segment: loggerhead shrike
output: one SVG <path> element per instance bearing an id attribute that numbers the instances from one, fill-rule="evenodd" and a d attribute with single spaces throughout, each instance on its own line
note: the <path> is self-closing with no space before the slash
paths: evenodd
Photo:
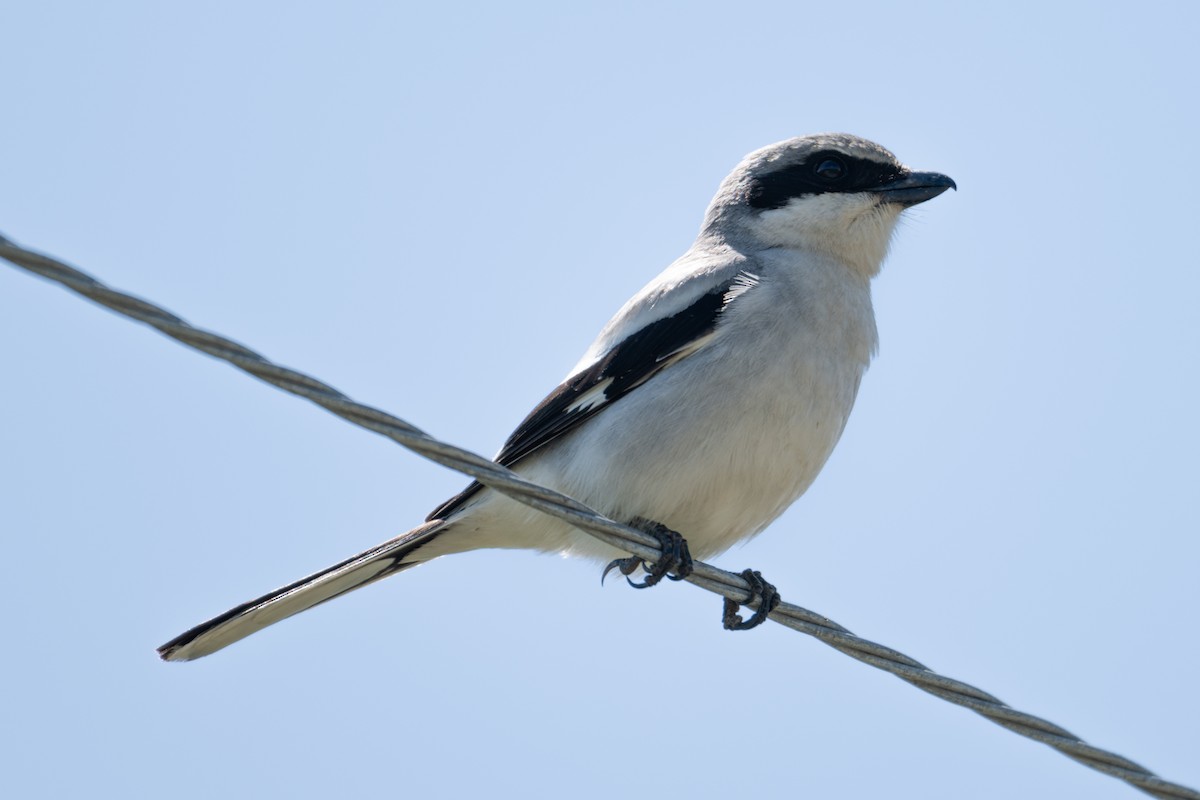
<path id="1" fill-rule="evenodd" d="M 576 498 L 610 518 L 640 527 L 661 540 L 665 556 L 655 565 L 618 557 L 609 564 L 627 576 L 642 566 L 648 574 L 641 587 L 688 574 L 692 556 L 709 557 L 759 533 L 810 486 L 840 437 L 877 340 L 869 283 L 879 271 L 900 212 L 957 186 L 945 174 L 912 171 L 877 144 L 843 133 L 789 139 L 749 154 L 720 185 L 692 248 L 620 308 L 566 379 L 516 428 L 495 459 L 525 477 Z M 610 559 L 621 553 L 567 524 L 474 483 L 430 513 L 425 523 L 388 542 L 235 608 L 182 634 L 158 649 L 163 660 L 184 661 L 206 656 L 256 631 L 342 594 L 443 555 L 483 548 L 526 548 Z M 744 624 L 727 601 L 725 625 L 731 629 L 754 627 L 778 601 L 778 593 L 750 570 L 743 573 L 762 599 L 753 618 Z"/>

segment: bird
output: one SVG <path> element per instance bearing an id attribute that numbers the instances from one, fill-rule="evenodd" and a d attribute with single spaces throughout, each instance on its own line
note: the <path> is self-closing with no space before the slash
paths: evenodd
<path id="1" fill-rule="evenodd" d="M 663 557 L 646 564 L 568 525 L 475 482 L 433 510 L 424 523 L 395 538 L 199 624 L 157 649 L 165 661 L 189 661 L 208 655 L 270 625 L 363 586 L 442 556 L 485 548 L 520 548 L 607 560 L 629 578 L 640 566 L 648 575 L 639 588 L 688 575 L 693 559 L 714 556 L 762 531 L 810 487 L 840 438 L 878 340 L 870 287 L 886 256 L 901 212 L 958 186 L 945 174 L 911 170 L 881 145 L 846 133 L 827 133 L 793 138 L 750 152 L 721 183 L 691 247 L 622 306 L 567 376 L 517 427 L 494 459 L 529 480 L 563 492 L 612 519 L 641 528 L 661 541 Z M 742 572 L 762 599 L 748 623 L 734 615 L 739 603 L 726 600 L 725 627 L 738 630 L 756 626 L 778 602 L 778 593 L 756 570 Z"/>

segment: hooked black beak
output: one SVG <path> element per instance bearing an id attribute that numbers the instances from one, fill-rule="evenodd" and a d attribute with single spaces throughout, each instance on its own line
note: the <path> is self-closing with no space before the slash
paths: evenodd
<path id="1" fill-rule="evenodd" d="M 875 190 L 882 202 L 899 204 L 908 207 L 927 201 L 943 193 L 948 189 L 957 189 L 956 183 L 948 176 L 934 172 L 912 172 Z"/>

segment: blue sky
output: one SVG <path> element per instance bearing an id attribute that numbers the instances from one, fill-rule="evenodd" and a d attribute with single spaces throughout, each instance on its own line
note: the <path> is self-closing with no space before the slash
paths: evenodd
<path id="1" fill-rule="evenodd" d="M 464 446 L 489 454 L 574 362 L 616 307 L 688 246 L 716 185 L 745 152 L 792 135 L 842 129 L 882 142 L 912 166 L 950 173 L 961 188 L 909 214 L 874 291 L 882 344 L 841 444 L 811 491 L 758 539 L 715 560 L 727 569 L 760 568 L 788 598 L 1190 786 L 1200 785 L 1200 697 L 1196 381 L 1195 141 L 1198 12 L 1193 4 L 880 4 L 730 3 L 455 5 L 38 3 L 6 9 L 0 144 L 0 230 Z M 596 565 L 518 552 L 481 552 L 445 559 L 327 605 L 193 665 L 160 664 L 153 648 L 201 619 L 410 528 L 465 479 L 25 274 L 0 267 L 0 528 L 7 567 L 0 591 L 5 640 L 0 792 L 12 797 L 513 796 L 729 796 L 755 786 L 767 796 L 1134 797 L 1135 791 L 781 627 L 726 634 L 717 598 L 678 583 L 643 593 L 599 583 Z"/>

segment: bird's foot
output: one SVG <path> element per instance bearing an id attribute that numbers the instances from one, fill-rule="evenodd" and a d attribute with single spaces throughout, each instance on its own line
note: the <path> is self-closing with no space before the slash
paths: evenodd
<path id="1" fill-rule="evenodd" d="M 693 572 L 693 560 L 686 541 L 680 534 L 659 523 L 643 519 L 638 517 L 629 524 L 647 533 L 657 539 L 662 550 L 662 555 L 655 563 L 650 564 L 637 557 L 615 559 L 606 566 L 602 574 L 602 581 L 612 569 L 617 568 L 625 575 L 630 586 L 640 589 L 648 588 L 657 584 L 665 577 L 675 581 L 682 580 Z M 640 567 L 646 571 L 647 576 L 642 583 L 635 583 L 628 577 Z"/>
<path id="2" fill-rule="evenodd" d="M 727 630 L 748 630 L 758 626 L 767 619 L 770 612 L 776 608 L 781 601 L 781 597 L 775 587 L 764 580 L 758 571 L 747 569 L 740 574 L 750 585 L 750 595 L 741 603 L 725 598 L 724 603 L 722 626 Z M 743 621 L 738 612 L 740 605 L 752 603 L 756 596 L 760 598 L 759 606 L 748 620 Z"/>

